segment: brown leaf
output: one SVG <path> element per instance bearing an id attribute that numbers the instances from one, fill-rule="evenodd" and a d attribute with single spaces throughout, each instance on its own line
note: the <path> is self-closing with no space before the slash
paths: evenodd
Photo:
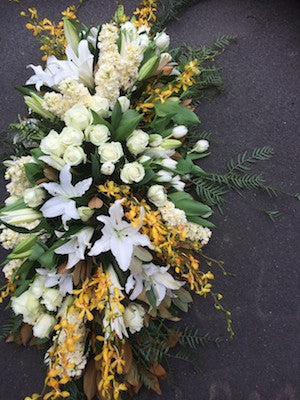
<path id="1" fill-rule="evenodd" d="M 6 342 L 9 343 L 14 342 L 15 338 L 14 340 L 14 335 L 12 334 L 8 334 L 10 335 L 6 338 Z"/>
<path id="2" fill-rule="evenodd" d="M 161 364 L 157 364 L 156 367 L 151 367 L 149 371 L 159 378 L 164 379 L 166 379 L 167 375 L 166 371 Z"/>
<path id="3" fill-rule="evenodd" d="M 38 179 L 40 180 L 36 181 L 36 185 L 40 185 L 40 184 L 49 182 L 49 179 L 45 178 L 41 178 L 43 179 Z"/>
<path id="4" fill-rule="evenodd" d="M 89 277 L 87 278 L 91 277 L 92 271 L 92 263 L 91 258 L 87 258 L 86 263 L 86 277 Z"/>
<path id="5" fill-rule="evenodd" d="M 124 351 L 123 356 L 125 363 L 123 371 L 124 374 L 128 373 L 132 368 L 133 355 L 132 354 L 131 345 L 126 341 L 122 346 L 122 350 Z"/>
<path id="6" fill-rule="evenodd" d="M 31 346 L 35 345 L 38 340 L 39 339 L 33 336 L 30 341 L 29 344 Z"/>
<path id="7" fill-rule="evenodd" d="M 181 319 L 173 315 L 169 312 L 167 308 L 161 305 L 158 308 L 161 317 L 172 321 L 177 322 L 181 320 Z"/>
<path id="8" fill-rule="evenodd" d="M 170 75 L 173 70 L 173 66 L 167 66 L 163 67 L 162 71 L 162 75 L 166 76 Z"/>
<path id="9" fill-rule="evenodd" d="M 182 158 L 181 154 L 176 151 L 172 156 L 173 159 L 178 160 Z"/>
<path id="10" fill-rule="evenodd" d="M 183 100 L 180 104 L 183 106 L 187 108 L 191 108 L 189 107 L 187 107 L 191 104 L 192 100 L 193 99 L 185 99 L 187 100 Z"/>
<path id="11" fill-rule="evenodd" d="M 168 337 L 168 342 L 166 343 L 168 347 L 172 348 L 175 347 L 179 340 L 182 334 L 182 332 L 176 332 L 169 330 Z"/>
<path id="12" fill-rule="evenodd" d="M 85 282 L 84 281 L 86 277 L 86 264 L 83 260 L 81 264 L 80 278 L 81 282 Z"/>
<path id="13" fill-rule="evenodd" d="M 94 209 L 98 209 L 102 208 L 103 204 L 103 201 L 101 199 L 96 196 L 94 197 L 89 201 L 88 206 L 89 208 Z"/>
<path id="14" fill-rule="evenodd" d="M 43 170 L 45 177 L 52 181 L 57 180 L 58 180 L 58 171 L 53 168 L 49 166 L 45 166 Z"/>
<path id="15" fill-rule="evenodd" d="M 25 346 L 29 341 L 32 337 L 32 328 L 30 324 L 24 323 L 22 326 L 20 331 L 22 344 Z"/>
<path id="16" fill-rule="evenodd" d="M 140 382 L 140 377 L 135 364 L 132 364 L 132 368 L 125 374 L 124 373 L 124 377 L 126 381 L 127 382 L 134 387 L 138 386 Z"/>
<path id="17" fill-rule="evenodd" d="M 78 262 L 75 267 L 74 269 L 73 278 L 74 285 L 76 286 L 78 285 L 80 281 L 81 267 L 81 262 Z"/>
<path id="18" fill-rule="evenodd" d="M 62 263 L 58 269 L 58 273 L 61 274 L 63 274 L 67 272 L 68 270 L 66 269 L 67 261 L 64 261 L 66 262 Z"/>
<path id="19" fill-rule="evenodd" d="M 84 373 L 83 382 L 83 386 L 85 395 L 86 395 L 88 400 L 92 400 L 94 396 L 95 396 L 97 392 L 97 388 L 96 375 L 97 373 L 94 359 L 91 359 L 88 363 Z"/>

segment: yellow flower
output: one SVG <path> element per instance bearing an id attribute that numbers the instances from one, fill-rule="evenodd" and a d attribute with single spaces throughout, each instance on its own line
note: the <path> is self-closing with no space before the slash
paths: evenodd
<path id="1" fill-rule="evenodd" d="M 25 397 L 25 399 L 23 400 L 35 400 L 40 398 L 41 396 L 39 394 L 35 393 L 30 397 L 29 396 Z"/>

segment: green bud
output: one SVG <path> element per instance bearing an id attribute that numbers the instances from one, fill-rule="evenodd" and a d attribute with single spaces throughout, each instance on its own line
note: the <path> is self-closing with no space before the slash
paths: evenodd
<path id="1" fill-rule="evenodd" d="M 114 16 L 114 20 L 117 24 L 121 23 L 122 16 L 124 15 L 124 7 L 123 5 L 119 5 L 116 12 L 115 12 Z"/>
<path id="2" fill-rule="evenodd" d="M 94 209 L 93 211 L 91 208 L 84 206 L 80 206 L 82 207 L 78 207 L 78 210 L 80 218 L 82 221 L 83 222 L 87 222 L 91 217 L 94 213 Z"/>
<path id="3" fill-rule="evenodd" d="M 33 209 L 29 208 L 24 208 L 22 209 L 21 209 L 10 211 L 3 212 L 0 217 L 0 220 L 8 224 L 15 225 L 17 226 L 23 223 L 27 223 L 35 221 L 41 218 L 42 214 L 39 212 Z"/>
<path id="4" fill-rule="evenodd" d="M 64 25 L 64 32 L 67 42 L 71 47 L 77 56 L 78 56 L 78 51 L 79 37 L 76 28 L 71 20 L 65 17 L 64 19 L 63 17 Z"/>
<path id="5" fill-rule="evenodd" d="M 31 237 L 27 238 L 20 243 L 14 248 L 13 253 L 16 254 L 20 254 L 32 249 L 35 244 L 37 240 L 37 236 L 29 236 Z"/>
<path id="6" fill-rule="evenodd" d="M 42 117 L 46 119 L 50 119 L 52 121 L 55 119 L 55 115 L 49 111 L 45 110 L 42 105 L 43 103 L 43 98 L 38 95 L 37 94 L 32 92 L 30 96 L 24 96 L 25 102 L 26 105 L 34 112 L 42 116 Z"/>
<path id="7" fill-rule="evenodd" d="M 170 150 L 178 148 L 182 145 L 182 142 L 178 140 L 174 139 L 166 139 L 161 143 L 161 147 L 163 147 L 165 149 Z"/>
<path id="8" fill-rule="evenodd" d="M 156 71 L 159 64 L 160 58 L 160 56 L 156 55 L 154 55 L 140 68 L 138 76 L 138 80 L 140 81 L 145 79 L 151 76 Z"/>

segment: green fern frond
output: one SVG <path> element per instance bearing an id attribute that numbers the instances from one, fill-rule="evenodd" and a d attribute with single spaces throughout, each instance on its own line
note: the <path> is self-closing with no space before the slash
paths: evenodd
<path id="1" fill-rule="evenodd" d="M 11 334 L 15 335 L 18 331 L 22 323 L 22 315 L 14 316 L 16 315 L 12 316 L 11 317 L 2 327 L 0 336 L 0 340 L 6 340 L 10 334 Z"/>
<path id="2" fill-rule="evenodd" d="M 204 335 L 199 335 L 199 330 L 196 328 L 192 328 L 186 327 L 182 333 L 180 337 L 179 342 L 181 345 L 191 347 L 189 348 L 195 349 L 199 347 L 200 346 L 204 347 L 213 340 L 211 338 L 209 334 L 210 333 L 208 333 Z"/>
<path id="3" fill-rule="evenodd" d="M 250 156 L 247 156 L 249 152 L 245 151 L 244 153 L 238 155 L 236 160 L 235 162 L 232 158 L 227 164 L 228 170 L 229 172 L 238 171 L 243 172 L 250 169 L 250 166 L 246 164 L 252 164 L 270 159 L 274 154 L 274 152 L 273 148 L 268 146 L 263 146 L 265 147 L 259 147 L 254 149 Z"/>

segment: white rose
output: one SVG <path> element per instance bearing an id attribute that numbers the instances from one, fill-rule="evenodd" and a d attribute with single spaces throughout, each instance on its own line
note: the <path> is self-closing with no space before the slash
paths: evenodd
<path id="1" fill-rule="evenodd" d="M 161 165 L 167 168 L 174 169 L 175 169 L 177 165 L 177 161 L 170 158 L 165 158 L 164 160 L 163 158 L 160 162 Z"/>
<path id="2" fill-rule="evenodd" d="M 145 171 L 143 166 L 137 162 L 131 162 L 133 163 L 128 163 L 124 165 L 123 169 L 121 171 L 120 177 L 123 182 L 128 184 L 132 184 L 134 182 L 138 183 L 139 182 L 143 179 L 145 175 Z"/>
<path id="3" fill-rule="evenodd" d="M 132 334 L 136 332 L 138 332 L 143 328 L 145 311 L 143 307 L 139 304 L 133 302 L 129 304 L 129 306 L 125 308 L 125 311 L 123 316 L 125 324 L 125 327 L 129 328 L 129 329 Z"/>
<path id="4" fill-rule="evenodd" d="M 136 130 L 134 130 L 127 140 L 126 144 L 128 149 L 132 154 L 136 155 L 143 152 L 148 144 L 149 140 L 149 137 L 147 133 L 140 129 Z"/>
<path id="5" fill-rule="evenodd" d="M 63 153 L 66 147 L 65 146 L 62 142 L 60 137 L 58 133 L 56 131 L 52 130 L 51 130 L 48 135 L 41 140 L 40 147 L 43 153 L 51 155 L 52 154 L 53 154 L 58 157 L 60 157 Z"/>
<path id="6" fill-rule="evenodd" d="M 101 173 L 105 175 L 112 175 L 115 169 L 115 165 L 112 162 L 108 161 L 103 164 L 102 163 L 101 169 Z"/>
<path id="7" fill-rule="evenodd" d="M 64 162 L 72 166 L 76 166 L 82 163 L 85 163 L 86 161 L 86 155 L 81 147 L 75 146 L 69 146 L 64 153 L 63 158 Z"/>
<path id="8" fill-rule="evenodd" d="M 92 116 L 88 109 L 84 106 L 80 104 L 75 104 L 73 107 L 66 112 L 64 117 L 64 121 L 67 126 L 71 126 L 78 129 L 83 130 L 85 129 L 91 124 L 92 120 Z"/>
<path id="9" fill-rule="evenodd" d="M 179 191 L 183 191 L 185 186 L 185 183 L 184 182 L 180 180 L 180 176 L 179 175 L 175 175 L 177 176 L 174 176 L 170 182 L 171 184 L 175 189 Z"/>
<path id="10" fill-rule="evenodd" d="M 164 32 L 159 32 L 161 33 L 157 33 L 154 39 L 156 45 L 159 50 L 163 50 L 168 47 L 170 43 L 170 39 L 169 35 L 168 35 Z"/>
<path id="11" fill-rule="evenodd" d="M 34 324 L 39 317 L 42 309 L 39 301 L 28 289 L 18 297 L 12 297 L 12 308 L 16 315 L 23 314 L 23 321 L 30 324 Z"/>
<path id="12" fill-rule="evenodd" d="M 168 171 L 162 170 L 161 170 L 157 172 L 156 182 L 170 182 L 172 179 L 173 174 Z"/>
<path id="13" fill-rule="evenodd" d="M 160 146 L 160 143 L 161 145 L 163 139 L 161 135 L 157 134 L 152 134 L 149 136 L 150 146 L 155 147 Z"/>
<path id="14" fill-rule="evenodd" d="M 86 140 L 91 142 L 92 143 L 97 146 L 99 146 L 104 143 L 107 142 L 110 136 L 110 132 L 108 128 L 104 125 L 97 124 L 99 125 L 92 125 L 86 128 L 85 130 L 85 134 Z"/>
<path id="15" fill-rule="evenodd" d="M 81 221 L 86 222 L 89 220 L 94 213 L 94 209 L 93 211 L 91 208 L 84 206 L 82 206 L 77 208 Z"/>
<path id="16" fill-rule="evenodd" d="M 33 208 L 37 207 L 41 204 L 42 204 L 46 196 L 46 193 L 44 189 L 40 187 L 36 186 L 36 187 L 25 189 L 23 196 L 25 204 Z"/>
<path id="17" fill-rule="evenodd" d="M 130 100 L 125 96 L 120 96 L 117 100 L 119 101 L 121 108 L 121 109 L 123 113 L 129 109 L 130 104 Z"/>
<path id="18" fill-rule="evenodd" d="M 38 338 L 42 338 L 49 337 L 50 334 L 54 327 L 56 323 L 56 318 L 50 315 L 45 313 L 40 316 L 36 323 L 33 327 L 33 335 Z"/>
<path id="19" fill-rule="evenodd" d="M 62 303 L 63 298 L 59 290 L 58 290 L 54 288 L 46 288 L 42 296 L 43 299 L 42 299 L 41 303 L 44 304 L 49 311 L 56 311 L 58 307 L 60 307 Z"/>
<path id="20" fill-rule="evenodd" d="M 112 142 L 108 143 L 105 143 L 100 146 L 98 150 L 98 152 L 100 156 L 100 161 L 104 163 L 108 161 L 115 163 L 123 156 L 123 151 L 122 146 L 120 142 Z"/>
<path id="21" fill-rule="evenodd" d="M 164 206 L 167 200 L 167 196 L 162 185 L 154 185 L 150 187 L 147 193 L 147 196 L 150 201 L 158 207 L 160 207 Z"/>
<path id="22" fill-rule="evenodd" d="M 209 142 L 207 140 L 203 139 L 199 140 L 198 140 L 194 146 L 193 151 L 195 151 L 201 153 L 206 151 L 207 149 L 208 151 L 209 146 Z"/>
<path id="23" fill-rule="evenodd" d="M 72 127 L 73 126 L 69 126 L 64 128 L 61 132 L 60 137 L 63 144 L 67 146 L 81 146 L 84 138 L 83 132 L 80 129 Z"/>
<path id="24" fill-rule="evenodd" d="M 182 125 L 180 125 L 173 128 L 172 133 L 172 137 L 176 139 L 179 139 L 183 137 L 187 134 L 188 130 L 186 126 Z"/>
<path id="25" fill-rule="evenodd" d="M 45 287 L 45 276 L 40 275 L 36 277 L 31 285 L 29 290 L 32 295 L 36 298 L 40 298 L 43 294 L 46 288 Z"/>
<path id="26" fill-rule="evenodd" d="M 109 115 L 109 103 L 107 99 L 103 97 L 95 95 L 93 96 L 92 96 L 90 105 L 89 107 L 99 115 L 104 118 L 108 117 Z"/>

